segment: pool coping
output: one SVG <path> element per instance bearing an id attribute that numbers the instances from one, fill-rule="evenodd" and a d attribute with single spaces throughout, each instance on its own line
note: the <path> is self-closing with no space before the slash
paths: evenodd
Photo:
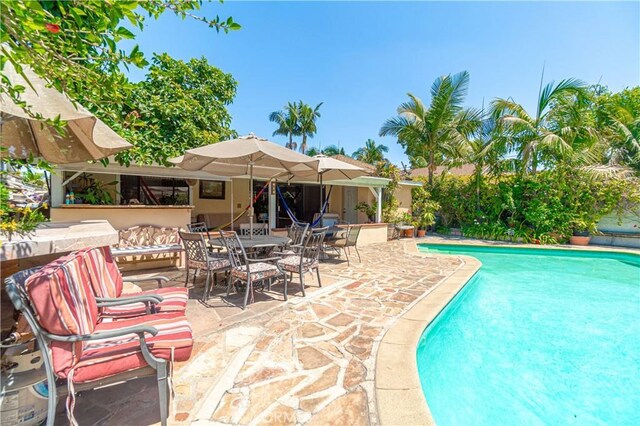
<path id="1" fill-rule="evenodd" d="M 417 346 L 425 329 L 438 315 L 479 270 L 482 263 L 472 256 L 437 254 L 437 256 L 454 256 L 462 260 L 462 265 L 454 272 L 442 281 L 395 321 L 382 338 L 377 353 L 375 371 L 375 391 L 379 422 L 382 426 L 403 424 L 410 425 L 435 425 L 420 383 L 416 359 Z M 432 254 L 424 254 L 425 258 L 434 256 Z"/>

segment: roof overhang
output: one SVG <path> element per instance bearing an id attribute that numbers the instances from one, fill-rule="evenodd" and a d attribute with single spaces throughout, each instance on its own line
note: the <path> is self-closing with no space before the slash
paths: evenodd
<path id="1" fill-rule="evenodd" d="M 63 164 L 55 166 L 56 170 L 64 171 L 79 172 L 111 174 L 149 176 L 156 177 L 182 179 L 198 179 L 209 180 L 230 181 L 230 177 L 219 176 L 203 171 L 189 171 L 176 167 L 167 167 L 159 165 L 139 165 L 133 164 L 129 166 L 123 166 L 117 163 L 112 160 L 106 167 L 101 163 L 75 163 Z"/>

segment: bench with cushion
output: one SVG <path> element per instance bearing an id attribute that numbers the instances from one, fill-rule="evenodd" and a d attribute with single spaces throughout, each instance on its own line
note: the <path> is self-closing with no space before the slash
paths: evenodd
<path id="1" fill-rule="evenodd" d="M 133 257 L 181 253 L 183 250 L 178 233 L 179 229 L 171 227 L 161 227 L 153 225 L 139 225 L 125 229 L 119 230 L 119 242 L 117 246 L 113 248 L 111 252 L 114 257 Z"/>

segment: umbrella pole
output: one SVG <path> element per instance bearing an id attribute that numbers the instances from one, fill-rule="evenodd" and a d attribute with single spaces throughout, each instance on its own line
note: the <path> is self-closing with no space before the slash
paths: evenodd
<path id="1" fill-rule="evenodd" d="M 250 231 L 250 239 L 253 239 L 253 224 L 254 216 L 253 197 L 254 199 L 253 192 L 253 162 L 250 162 L 249 169 L 250 167 L 250 207 L 249 211 Z"/>
<path id="2" fill-rule="evenodd" d="M 322 226 L 322 218 L 321 220 L 322 215 L 323 201 L 324 200 L 323 195 L 323 175 L 321 172 L 320 177 L 320 198 L 319 217 L 320 219 L 319 224 L 321 228 Z"/>

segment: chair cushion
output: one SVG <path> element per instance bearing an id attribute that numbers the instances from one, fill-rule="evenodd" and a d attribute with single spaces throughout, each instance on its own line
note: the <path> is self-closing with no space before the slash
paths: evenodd
<path id="1" fill-rule="evenodd" d="M 213 255 L 208 255 L 208 269 L 211 270 L 218 270 L 225 269 L 230 267 L 230 262 L 227 256 L 223 256 Z M 187 260 L 188 266 L 191 268 L 203 269 L 206 270 L 207 266 L 204 261 Z"/>
<path id="2" fill-rule="evenodd" d="M 80 250 L 78 253 L 82 255 L 91 279 L 91 284 L 96 297 L 105 298 L 116 298 L 120 297 L 123 287 L 123 279 L 118 267 L 113 258 L 110 247 L 99 247 Z"/>
<path id="3" fill-rule="evenodd" d="M 264 262 L 249 263 L 249 268 L 251 276 L 252 281 L 254 281 L 273 277 L 278 275 L 280 271 L 278 269 L 275 265 Z M 247 280 L 247 273 L 246 266 L 239 267 L 232 268 L 232 276 L 243 280 Z"/>
<path id="4" fill-rule="evenodd" d="M 300 268 L 301 261 L 301 257 L 298 255 L 293 255 L 285 257 L 277 262 L 279 267 L 288 272 L 298 272 Z M 307 270 L 315 268 L 319 266 L 318 261 L 310 258 L 304 258 L 303 263 L 303 270 Z"/>
<path id="5" fill-rule="evenodd" d="M 83 342 L 82 354 L 74 369 L 73 381 L 78 383 L 90 381 L 115 375 L 147 366 L 141 352 L 138 335 L 134 334 L 119 337 L 93 341 Z M 191 355 L 193 344 L 192 330 L 186 318 L 179 313 L 172 314 L 158 314 L 118 321 L 101 323 L 96 328 L 96 332 L 105 331 L 138 325 L 149 325 L 159 330 L 156 336 L 146 335 L 145 339 L 153 355 L 159 358 L 181 362 L 188 360 Z M 61 371 L 56 370 L 56 374 L 63 378 L 67 377 L 69 370 Z M 52 345 L 52 353 L 55 361 L 56 355 L 60 355 L 56 347 Z"/>
<path id="6" fill-rule="evenodd" d="M 127 297 L 149 295 L 159 295 L 163 297 L 163 301 L 156 305 L 156 313 L 178 312 L 185 313 L 188 297 L 188 289 L 181 287 L 166 287 L 146 291 L 124 294 L 120 297 Z M 118 319 L 134 317 L 147 314 L 145 303 L 133 303 L 126 305 L 106 307 L 102 308 L 101 313 L 102 317 L 117 317 Z"/>
<path id="7" fill-rule="evenodd" d="M 53 334 L 64 335 L 89 334 L 93 332 L 99 318 L 98 309 L 87 269 L 81 255 L 72 253 L 56 260 L 46 265 L 39 271 L 29 277 L 25 284 L 27 293 L 38 317 L 39 322 L 43 329 Z"/>

